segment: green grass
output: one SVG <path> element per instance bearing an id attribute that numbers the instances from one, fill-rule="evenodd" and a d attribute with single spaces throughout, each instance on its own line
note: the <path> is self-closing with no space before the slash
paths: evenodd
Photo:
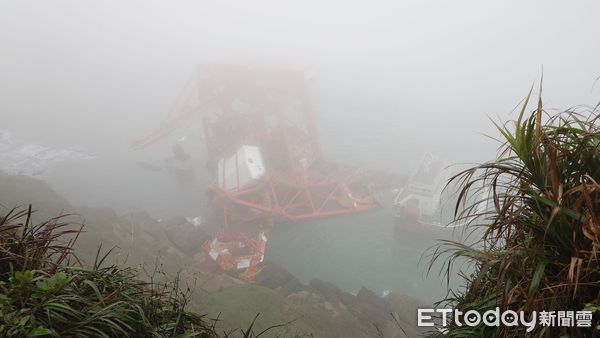
<path id="1" fill-rule="evenodd" d="M 180 292 L 177 279 L 172 283 L 147 283 L 136 280 L 137 273 L 136 269 L 105 265 L 105 260 L 110 252 L 101 257 L 99 249 L 96 260 L 92 266 L 86 267 L 80 264 L 72 252 L 72 247 L 81 229 L 64 222 L 64 217 L 59 217 L 37 224 L 32 223 L 32 209 L 13 209 L 0 217 L 0 336 L 7 337 L 216 337 L 210 321 L 199 315 L 185 310 L 190 292 Z"/>

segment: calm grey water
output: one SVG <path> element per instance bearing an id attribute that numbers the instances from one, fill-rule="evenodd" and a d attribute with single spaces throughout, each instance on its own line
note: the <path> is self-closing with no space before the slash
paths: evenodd
<path id="1" fill-rule="evenodd" d="M 426 272 L 428 265 L 428 249 L 437 242 L 436 237 L 413 234 L 394 236 L 392 213 L 387 210 L 378 210 L 369 213 L 291 224 L 284 224 L 272 230 L 269 235 L 267 259 L 282 265 L 304 282 L 317 278 L 334 283 L 344 291 L 356 292 L 363 286 L 381 294 L 385 291 L 396 291 L 424 301 L 433 302 L 441 299 L 447 293 L 444 279 L 438 276 L 440 264 L 436 264 L 427 279 Z"/>

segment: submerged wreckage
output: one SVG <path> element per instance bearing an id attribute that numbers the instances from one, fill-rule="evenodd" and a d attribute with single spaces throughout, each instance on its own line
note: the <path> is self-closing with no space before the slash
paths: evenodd
<path id="1" fill-rule="evenodd" d="M 459 196 L 459 186 L 455 180 L 451 182 L 451 178 L 460 172 L 456 166 L 452 168 L 444 161 L 429 153 L 425 153 L 416 169 L 396 195 L 393 206 L 395 210 L 394 223 L 395 234 L 402 234 L 411 233 L 415 234 L 436 235 L 449 234 L 457 228 L 465 225 L 469 219 L 466 215 L 470 213 L 479 214 L 489 209 L 490 191 L 483 185 L 472 185 L 472 195 L 468 197 L 466 201 L 457 204 Z"/>
<path id="2" fill-rule="evenodd" d="M 193 124 L 201 124 L 204 129 L 203 136 L 207 150 L 209 171 L 214 174 L 215 184 L 208 188 L 210 205 L 218 216 L 219 229 L 213 239 L 204 244 L 205 251 L 223 270 L 239 271 L 241 279 L 252 280 L 261 269 L 267 240 L 264 232 L 271 226 L 282 221 L 292 222 L 369 211 L 378 206 L 373 195 L 375 189 L 390 178 L 373 172 L 362 171 L 332 164 L 324 160 L 317 130 L 315 115 L 310 102 L 306 77 L 303 71 L 286 68 L 265 68 L 230 65 L 213 65 L 201 69 L 187 87 L 174 110 L 153 133 L 135 142 L 135 147 L 139 149 L 148 147 L 179 128 Z"/>

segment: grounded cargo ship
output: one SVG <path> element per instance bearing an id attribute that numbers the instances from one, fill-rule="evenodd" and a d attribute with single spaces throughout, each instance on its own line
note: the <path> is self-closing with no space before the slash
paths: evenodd
<path id="1" fill-rule="evenodd" d="M 454 212 L 458 193 L 455 185 L 447 186 L 448 180 L 455 172 L 449 169 L 445 162 L 430 154 L 425 154 L 415 172 L 410 177 L 405 185 L 398 193 L 394 201 L 394 208 L 396 212 L 394 219 L 394 229 L 397 235 L 409 233 L 428 235 L 450 235 L 463 226 L 464 222 L 454 220 Z M 487 191 L 481 191 L 476 198 L 480 200 L 487 199 L 488 195 Z M 487 203 L 480 203 L 477 208 L 487 208 Z M 474 203 L 475 198 L 467 203 Z"/>

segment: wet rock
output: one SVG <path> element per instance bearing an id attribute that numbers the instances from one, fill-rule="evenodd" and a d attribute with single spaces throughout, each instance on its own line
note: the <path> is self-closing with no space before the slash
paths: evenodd
<path id="1" fill-rule="evenodd" d="M 362 287 L 359 291 L 356 297 L 359 302 L 364 306 L 368 306 L 374 308 L 379 308 L 386 309 L 390 306 L 384 299 L 380 297 L 372 291 L 364 287 Z"/>
<path id="2" fill-rule="evenodd" d="M 326 298 L 331 300 L 332 299 L 339 299 L 342 292 L 338 287 L 331 283 L 317 279 L 313 279 L 309 282 L 309 286 L 314 290 L 322 295 Z"/>
<path id="3" fill-rule="evenodd" d="M 265 262 L 265 267 L 257 277 L 255 283 L 281 292 L 285 296 L 290 295 L 288 294 L 304 289 L 305 287 L 301 282 L 284 268 L 272 262 Z"/>
<path id="4" fill-rule="evenodd" d="M 340 297 L 340 300 L 345 304 L 350 307 L 354 306 L 358 306 L 358 300 L 355 295 L 352 294 L 348 292 L 342 292 L 339 297 Z"/>
<path id="5" fill-rule="evenodd" d="M 162 224 L 152 217 L 148 212 L 142 211 L 134 211 L 126 214 L 121 217 L 121 219 L 125 219 L 129 221 L 133 225 L 135 233 L 142 230 L 152 236 L 157 237 L 163 228 Z"/>
<path id="6" fill-rule="evenodd" d="M 427 305 L 409 296 L 394 292 L 389 293 L 384 299 L 390 304 L 394 316 L 398 322 L 398 324 L 404 328 L 417 328 L 417 308 L 433 308 L 431 304 Z"/>
<path id="7" fill-rule="evenodd" d="M 294 304 L 304 304 L 308 303 L 310 298 L 312 294 L 308 291 L 306 290 L 302 290 L 297 292 L 292 293 L 286 297 L 289 303 Z"/>
<path id="8" fill-rule="evenodd" d="M 204 280 L 200 281 L 199 282 L 198 286 L 207 292 L 214 292 L 229 288 L 233 286 L 246 284 L 244 282 L 238 279 L 228 275 L 224 273 L 213 273 L 215 274 L 206 275 Z"/>
<path id="9" fill-rule="evenodd" d="M 77 208 L 77 214 L 84 215 L 85 221 L 90 222 L 111 223 L 116 221 L 118 217 L 116 213 L 113 209 L 109 208 L 94 208 L 84 206 Z"/>
<path id="10" fill-rule="evenodd" d="M 187 255 L 194 255 L 201 251 L 203 243 L 209 239 L 209 235 L 199 226 L 195 226 L 189 223 L 185 218 L 181 217 L 176 219 L 165 222 L 166 227 L 164 229 L 164 233 L 171 244 Z"/>

